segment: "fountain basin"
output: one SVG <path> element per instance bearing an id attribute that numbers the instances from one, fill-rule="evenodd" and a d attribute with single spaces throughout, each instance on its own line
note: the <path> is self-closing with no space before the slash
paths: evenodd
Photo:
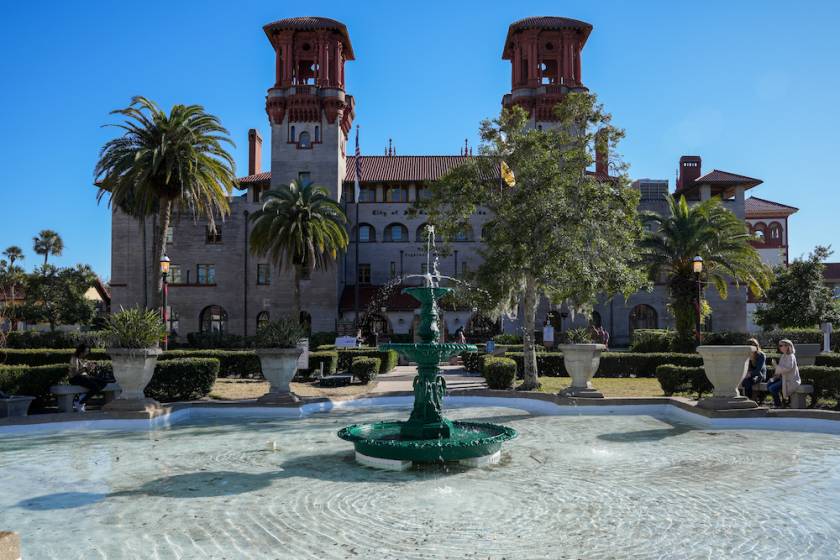
<path id="1" fill-rule="evenodd" d="M 369 457 L 403 463 L 399 468 L 404 468 L 412 463 L 440 463 L 458 461 L 465 461 L 471 465 L 475 465 L 474 459 L 493 456 L 499 453 L 503 442 L 515 438 L 517 434 L 516 430 L 505 426 L 487 423 L 451 421 L 446 420 L 450 427 L 449 436 L 441 438 L 417 439 L 406 438 L 403 434 L 407 422 L 393 421 L 351 425 L 341 429 L 338 433 L 339 438 L 353 443 L 358 456 Z M 375 465 L 387 468 L 387 463 Z"/>

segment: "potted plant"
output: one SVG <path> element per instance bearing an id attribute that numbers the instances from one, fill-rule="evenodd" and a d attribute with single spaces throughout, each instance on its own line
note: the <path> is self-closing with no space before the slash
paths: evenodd
<path id="1" fill-rule="evenodd" d="M 557 346 L 563 354 L 564 365 L 572 380 L 571 386 L 559 392 L 561 396 L 583 398 L 603 398 L 603 394 L 592 387 L 591 380 L 599 367 L 601 354 L 606 348 L 605 344 L 594 343 L 588 329 L 572 329 L 566 333 L 568 343 Z"/>
<path id="2" fill-rule="evenodd" d="M 298 359 L 303 350 L 298 346 L 301 338 L 305 337 L 305 328 L 296 321 L 289 318 L 281 318 L 280 320 L 272 321 L 259 328 L 254 340 L 255 351 L 259 358 L 263 374 L 270 384 L 269 392 L 258 398 L 258 402 L 266 404 L 286 404 L 299 402 L 299 398 L 290 390 L 290 383 L 296 372 Z"/>
<path id="3" fill-rule="evenodd" d="M 108 340 L 107 352 L 111 359 L 114 377 L 121 390 L 120 394 L 103 408 L 110 410 L 141 411 L 157 407 L 160 403 L 145 396 L 144 390 L 153 376 L 157 359 L 161 352 L 159 344 L 166 330 L 157 311 L 143 309 L 138 307 L 122 310 L 110 316 L 106 324 L 106 333 Z"/>

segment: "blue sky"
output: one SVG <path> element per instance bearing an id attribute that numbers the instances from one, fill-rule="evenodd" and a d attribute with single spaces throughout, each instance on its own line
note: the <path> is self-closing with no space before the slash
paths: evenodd
<path id="1" fill-rule="evenodd" d="M 347 24 L 357 59 L 346 66 L 348 92 L 356 96 L 363 153 L 380 155 L 390 136 L 400 154 L 456 154 L 466 138 L 475 146 L 479 120 L 498 114 L 502 94 L 509 91 L 510 64 L 499 57 L 509 23 L 531 15 L 557 15 L 586 20 L 595 26 L 583 54 L 583 78 L 628 134 L 620 149 L 633 177 L 673 179 L 680 154 L 701 154 L 705 171 L 717 168 L 761 178 L 765 182 L 751 194 L 801 208 L 791 221 L 791 255 L 806 254 L 815 244 L 832 244 L 840 252 L 835 169 L 840 113 L 837 108 L 840 4 L 829 2 L 647 2 L 639 1 L 401 2 L 393 0 L 350 2 L 309 1 L 305 3 L 199 1 L 155 2 L 16 2 L 7 6 L 0 21 L 0 135 L 2 207 L 0 249 L 17 243 L 28 253 L 27 266 L 35 265 L 31 238 L 42 228 L 56 229 L 64 238 L 66 250 L 59 264 L 89 263 L 107 280 L 110 266 L 110 213 L 96 203 L 91 174 L 100 148 L 115 132 L 100 125 L 113 121 L 107 112 L 127 104 L 132 95 L 143 94 L 168 108 L 174 103 L 199 103 L 220 117 L 237 143 L 235 154 L 242 175 L 247 167 L 247 128 L 257 127 L 269 138 L 263 98 L 273 79 L 273 52 L 260 26 L 282 17 L 317 14 L 338 19 Z"/>

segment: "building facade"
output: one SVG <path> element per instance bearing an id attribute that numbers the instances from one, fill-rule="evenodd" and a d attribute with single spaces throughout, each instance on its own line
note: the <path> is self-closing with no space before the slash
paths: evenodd
<path id="1" fill-rule="evenodd" d="M 286 315 L 292 307 L 292 275 L 248 251 L 249 217 L 259 206 L 262 192 L 297 179 L 323 184 L 344 207 L 351 223 L 351 247 L 331 269 L 314 273 L 302 286 L 302 307 L 316 331 L 342 331 L 358 318 L 379 332 L 410 335 L 417 321 L 414 301 L 384 287 L 402 276 L 426 273 L 425 218 L 409 211 L 446 172 L 473 156 L 466 147 L 459 155 L 423 156 L 397 155 L 389 148 L 383 156 L 360 156 L 360 197 L 355 201 L 356 156 L 347 153 L 356 100 L 345 90 L 345 63 L 356 58 L 345 25 L 328 18 L 300 17 L 272 22 L 263 28 L 275 53 L 275 79 L 265 98 L 271 141 L 269 169 L 262 170 L 262 135 L 255 129 L 249 131 L 248 175 L 239 179 L 239 192 L 230 198 L 231 213 L 213 233 L 202 220 L 176 219 L 167 235 L 167 253 L 172 263 L 169 288 L 171 327 L 177 337 L 196 331 L 222 331 L 240 335 L 252 335 L 261 322 Z M 520 106 L 529 112 L 533 128 L 555 127 L 553 107 L 569 91 L 587 91 L 582 78 L 582 51 L 593 27 L 585 22 L 560 17 L 535 17 L 511 24 L 501 54 L 511 65 L 511 91 L 502 96 L 503 107 Z M 720 195 L 736 214 L 775 241 L 776 223 L 782 228 L 779 243 L 760 248 L 769 262 L 787 252 L 787 219 L 768 222 L 767 205 L 777 205 L 779 213 L 796 209 L 744 195 L 762 181 L 718 170 L 703 174 L 699 156 L 683 156 L 675 192 L 697 201 Z M 157 230 L 154 216 L 141 223 L 114 210 L 112 225 L 112 291 L 114 307 L 150 304 L 149 267 L 158 266 L 152 247 Z M 633 329 L 671 327 L 665 285 L 657 285 L 652 292 L 638 293 L 629 299 L 604 297 L 591 317 L 567 317 L 560 329 L 595 322 L 604 326 L 617 344 L 626 344 Z M 479 209 L 466 229 L 453 241 L 439 265 L 440 273 L 457 278 L 479 266 L 483 227 L 491 216 Z M 745 330 L 747 325 L 747 294 L 734 289 L 725 303 L 709 292 L 714 329 Z M 633 183 L 641 193 L 641 208 L 663 212 L 668 181 L 643 179 Z M 485 322 L 466 309 L 446 312 L 443 320 L 448 331 L 464 325 L 469 332 Z M 564 310 L 541 303 L 538 320 L 564 321 Z M 593 173 L 608 177 L 608 161 L 599 154 Z M 519 328 L 515 319 L 499 326 L 508 332 Z M 356 264 L 356 227 L 360 242 Z"/>

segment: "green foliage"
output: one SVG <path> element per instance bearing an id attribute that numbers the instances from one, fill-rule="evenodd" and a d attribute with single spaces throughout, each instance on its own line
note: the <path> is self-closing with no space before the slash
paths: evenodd
<path id="1" fill-rule="evenodd" d="M 593 339 L 591 331 L 587 328 L 577 328 L 575 329 L 570 329 L 561 334 L 564 343 L 573 344 L 592 343 Z"/>
<path id="2" fill-rule="evenodd" d="M 656 376 L 665 395 L 670 396 L 676 393 L 683 392 L 691 392 L 697 394 L 697 398 L 701 397 L 703 393 L 707 393 L 713 391 L 713 386 L 708 380 L 703 367 L 687 367 L 668 364 L 664 364 L 657 367 L 655 371 Z"/>
<path id="3" fill-rule="evenodd" d="M 306 330 L 304 326 L 299 324 L 297 320 L 287 317 L 286 317 L 266 323 L 259 328 L 254 338 L 254 344 L 259 348 L 295 348 L 298 344 L 300 340 L 306 336 Z"/>
<path id="4" fill-rule="evenodd" d="M 662 352 L 669 352 L 674 346 L 676 335 L 675 331 L 664 329 L 637 329 L 633 331 L 629 351 L 637 353 Z"/>
<path id="5" fill-rule="evenodd" d="M 246 347 L 246 341 L 243 336 L 226 333 L 216 332 L 193 332 L 187 334 L 188 343 L 191 348 L 204 349 L 241 349 Z"/>
<path id="6" fill-rule="evenodd" d="M 51 265 L 45 265 L 25 277 L 25 300 L 20 313 L 21 318 L 30 323 L 46 322 L 50 324 L 50 330 L 55 330 L 56 326 L 63 324 L 88 324 L 94 317 L 94 303 L 85 297 L 86 291 L 94 284 L 96 277 L 88 265 L 78 265 L 72 268 L 57 268 Z"/>
<path id="7" fill-rule="evenodd" d="M 656 368 L 660 365 L 667 364 L 686 366 L 702 366 L 702 358 L 697 354 L 661 353 L 603 352 L 601 356 L 599 367 L 595 375 L 599 377 L 619 378 L 624 377 L 654 377 Z M 537 363 L 542 374 L 550 376 L 567 376 L 562 353 L 546 352 L 536 354 Z M 505 357 L 514 359 L 520 368 L 522 364 L 523 353 L 506 353 Z"/>
<path id="8" fill-rule="evenodd" d="M 323 331 L 319 332 L 310 333 L 309 340 L 309 347 L 312 349 L 317 349 L 321 346 L 326 345 L 334 345 L 337 334 L 335 331 Z"/>
<path id="9" fill-rule="evenodd" d="M 357 357 L 372 357 L 380 360 L 380 369 L 379 373 L 387 373 L 393 370 L 397 366 L 398 360 L 398 355 L 396 351 L 392 350 L 382 351 L 375 349 L 340 349 L 338 352 L 338 371 L 350 371 L 352 360 Z"/>
<path id="10" fill-rule="evenodd" d="M 109 316 L 106 323 L 106 328 L 109 347 L 137 349 L 157 347 L 166 332 L 160 316 L 156 311 L 148 310 L 139 307 L 127 308 Z"/>
<path id="11" fill-rule="evenodd" d="M 262 377 L 261 366 L 259 358 L 253 350 L 169 350 L 159 356 L 158 362 L 174 359 L 194 358 L 215 359 L 219 362 L 219 377 L 240 377 L 245 378 Z"/>
<path id="12" fill-rule="evenodd" d="M 778 330 L 766 331 L 759 333 L 755 336 L 759 341 L 762 347 L 768 349 L 773 349 L 777 348 L 778 341 L 785 339 L 791 340 L 794 344 L 823 344 L 823 333 L 817 329 L 782 329 Z"/>
<path id="13" fill-rule="evenodd" d="M 640 244 L 643 258 L 652 279 L 663 274 L 667 276 L 671 311 L 675 318 L 677 334 L 676 339 L 677 350 L 686 351 L 694 350 L 693 332 L 696 320 L 697 283 L 693 268 L 693 258 L 699 256 L 704 259 L 701 281 L 713 285 L 724 300 L 728 295 L 728 284 L 734 280 L 737 285 L 745 284 L 756 296 L 762 295 L 770 283 L 770 271 L 750 242 L 752 238 L 744 222 L 723 206 L 718 197 L 689 206 L 683 195 L 679 199 L 669 196 L 667 200 L 669 211 L 663 215 L 647 212 L 641 216 L 649 230 Z"/>
<path id="14" fill-rule="evenodd" d="M 484 361 L 482 374 L 486 381 L 489 389 L 503 390 L 512 388 L 517 371 L 517 365 L 515 361 L 511 359 L 502 357 L 490 357 Z"/>
<path id="15" fill-rule="evenodd" d="M 61 364 L 68 365 L 74 353 L 75 349 L 51 349 L 47 348 L 35 349 L 19 349 L 7 348 L 0 350 L 0 360 L 7 365 L 20 365 L 35 366 Z M 109 359 L 104 350 L 91 350 L 87 358 L 89 360 L 100 360 Z"/>
<path id="16" fill-rule="evenodd" d="M 210 394 L 219 372 L 219 360 L 211 358 L 178 358 L 158 362 L 153 376 L 145 391 L 147 396 L 162 402 L 185 401 L 203 398 Z"/>
<path id="17" fill-rule="evenodd" d="M 836 353 L 823 353 L 817 355 L 815 361 L 815 366 L 823 366 L 827 367 L 840 368 L 840 354 Z"/>
<path id="18" fill-rule="evenodd" d="M 840 367 L 816 366 L 804 366 L 800 368 L 800 376 L 803 384 L 811 384 L 814 386 L 813 399 L 814 404 L 822 400 L 831 399 L 836 401 L 835 408 L 840 408 Z"/>
<path id="19" fill-rule="evenodd" d="M 372 357 L 356 356 L 358 357 L 353 357 L 350 370 L 353 375 L 363 383 L 367 383 L 376 378 L 381 369 L 381 359 Z"/>
<path id="20" fill-rule="evenodd" d="M 523 336 L 516 334 L 504 333 L 502 334 L 498 334 L 493 337 L 494 342 L 499 345 L 523 345 Z"/>
<path id="21" fill-rule="evenodd" d="M 70 332 L 60 331 L 48 331 L 44 332 L 32 331 L 15 331 L 8 333 L 7 348 L 24 349 L 55 349 L 70 348 L 74 349 L 80 344 L 85 344 L 91 348 L 100 348 L 105 346 L 107 341 L 107 333 L 103 331 Z"/>
<path id="22" fill-rule="evenodd" d="M 298 370 L 301 375 L 307 376 L 320 371 L 320 365 L 324 363 L 324 375 L 332 375 L 337 372 L 338 364 L 338 353 L 334 351 L 317 351 L 309 353 L 309 368 Z"/>
<path id="23" fill-rule="evenodd" d="M 824 322 L 840 323 L 840 303 L 834 299 L 832 291 L 824 282 L 825 261 L 832 253 L 828 247 L 819 246 L 805 259 L 795 259 L 788 266 L 779 265 L 774 269 L 775 277 L 763 303 L 756 310 L 755 317 L 756 323 L 769 330 L 775 327 L 787 328 L 796 327 L 800 328 L 817 327 Z"/>
<path id="24" fill-rule="evenodd" d="M 21 365 L 15 366 L 0 366 L 0 390 L 8 394 L 34 396 L 37 400 L 34 406 L 43 406 L 51 397 L 49 389 L 52 385 L 67 382 L 69 369 L 67 364 L 62 365 L 56 364 L 30 367 Z"/>
<path id="25" fill-rule="evenodd" d="M 479 372 L 481 367 L 480 360 L 481 356 L 484 355 L 477 352 L 464 352 L 460 354 L 465 369 L 469 372 Z"/>
<path id="26" fill-rule="evenodd" d="M 55 256 L 61 256 L 64 246 L 63 241 L 59 234 L 55 231 L 46 229 L 39 232 L 38 236 L 33 238 L 33 249 L 35 253 L 44 256 L 44 267 L 48 266 L 48 258 L 50 255 Z"/>

